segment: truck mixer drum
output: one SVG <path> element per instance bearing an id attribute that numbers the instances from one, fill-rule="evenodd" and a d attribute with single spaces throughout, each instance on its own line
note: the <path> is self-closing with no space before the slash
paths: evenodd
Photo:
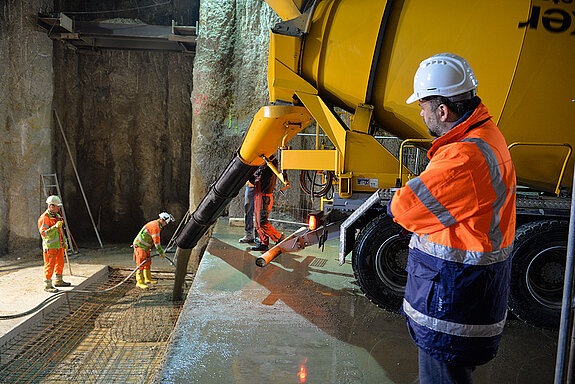
<path id="1" fill-rule="evenodd" d="M 561 220 L 569 218 L 570 204 L 564 193 L 573 187 L 572 173 L 564 171 L 573 168 L 572 146 L 575 142 L 571 111 L 575 76 L 568 75 L 575 67 L 575 50 L 565 48 L 572 46 L 571 2 L 543 2 L 534 6 L 531 1 L 500 2 L 487 1 L 481 6 L 449 0 L 438 1 L 332 0 L 296 2 L 289 0 L 268 0 L 268 4 L 284 20 L 272 28 L 269 47 L 268 72 L 269 103 L 256 114 L 239 150 L 237 159 L 215 183 L 176 242 L 179 248 L 192 248 L 242 187 L 249 170 L 243 166 L 262 166 L 263 159 L 280 149 L 281 169 L 333 173 L 335 189 L 331 209 L 346 213 L 351 218 L 348 232 L 341 230 L 341 264 L 352 249 L 354 274 L 366 296 L 379 305 L 394 310 L 401 304 L 406 278 L 404 267 L 408 240 L 398 235 L 401 230 L 384 214 L 390 195 L 376 207 L 362 208 L 377 191 L 387 192 L 417 176 L 393 148 L 382 144 L 373 134 L 380 128 L 402 143 L 429 140 L 428 128 L 421 122 L 420 109 L 405 102 L 413 88 L 413 74 L 423 58 L 446 49 L 465 57 L 479 77 L 479 97 L 485 100 L 493 120 L 505 137 L 516 171 L 518 188 L 516 210 L 519 224 L 513 260 L 510 308 L 519 318 L 538 326 L 553 326 L 560 314 L 558 280 L 552 272 L 565 261 L 561 250 L 568 237 Z M 316 121 L 316 137 L 325 136 L 333 146 L 310 149 L 293 149 L 287 143 L 312 120 Z M 336 107 L 354 115 L 349 124 L 338 117 Z M 179 276 L 184 276 L 186 256 L 178 259 Z M 563 20 L 556 20 L 552 15 L 562 15 Z M 326 181 L 325 192 L 332 196 Z"/>

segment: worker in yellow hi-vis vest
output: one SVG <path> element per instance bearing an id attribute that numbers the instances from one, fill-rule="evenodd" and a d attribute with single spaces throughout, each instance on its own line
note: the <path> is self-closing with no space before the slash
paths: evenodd
<path id="1" fill-rule="evenodd" d="M 151 221 L 144 225 L 136 237 L 133 242 L 134 252 L 134 259 L 139 268 L 136 274 L 136 284 L 139 288 L 146 289 L 149 287 L 145 284 L 155 284 L 158 282 L 151 279 L 151 264 L 150 251 L 153 245 L 155 247 L 161 257 L 165 257 L 165 253 L 160 242 L 160 232 L 165 226 L 175 220 L 171 214 L 165 212 L 159 213 L 159 218 Z M 141 265 L 140 264 L 146 260 L 148 261 Z"/>
<path id="2" fill-rule="evenodd" d="M 39 217 L 38 224 L 38 228 L 42 238 L 45 285 L 44 290 L 51 293 L 59 292 L 56 287 L 67 287 L 71 285 L 70 283 L 63 281 L 64 255 L 65 249 L 68 249 L 67 240 L 64 233 L 63 223 L 64 224 L 63 218 L 60 214 L 60 209 L 62 202 L 59 196 L 52 195 L 47 198 L 48 209 Z M 54 273 L 56 278 L 54 284 L 52 284 L 52 277 Z"/>

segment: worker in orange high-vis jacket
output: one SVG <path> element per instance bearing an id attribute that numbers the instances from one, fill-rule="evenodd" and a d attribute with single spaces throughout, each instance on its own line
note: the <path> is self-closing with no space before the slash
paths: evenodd
<path id="1" fill-rule="evenodd" d="M 396 191 L 388 206 L 388 214 L 405 229 L 412 232 L 407 267 L 408 276 L 402 310 L 407 320 L 409 333 L 419 349 L 420 383 L 472 383 L 472 370 L 496 356 L 507 313 L 507 301 L 510 287 L 511 253 L 514 237 L 516 216 L 515 212 L 516 180 L 515 172 L 505 139 L 476 93 L 477 82 L 473 70 L 464 58 L 445 52 L 422 61 L 415 75 L 413 95 L 407 99 L 407 103 L 419 101 L 420 113 L 431 135 L 436 137 L 428 153 L 429 164 L 421 174 Z"/>
<path id="2" fill-rule="evenodd" d="M 170 214 L 165 212 L 159 213 L 159 218 L 146 223 L 139 232 L 133 242 L 134 252 L 134 259 L 139 267 L 136 273 L 136 284 L 139 288 L 146 289 L 149 287 L 145 284 L 156 284 L 158 281 L 152 280 L 151 273 L 151 259 L 150 255 L 152 246 L 154 246 L 161 257 L 165 257 L 165 253 L 161 245 L 160 238 L 160 232 L 166 225 L 174 221 L 174 217 Z"/>
<path id="3" fill-rule="evenodd" d="M 59 196 L 52 195 L 47 198 L 46 202 L 48 206 L 47 210 L 38 218 L 38 227 L 42 240 L 44 267 L 44 290 L 51 293 L 59 292 L 56 287 L 67 287 L 72 285 L 68 282 L 63 281 L 64 255 L 65 249 L 69 249 L 63 226 L 64 222 L 63 218 L 60 214 L 60 209 L 62 202 Z M 53 285 L 52 278 L 55 272 L 55 281 Z"/>
<path id="4" fill-rule="evenodd" d="M 284 235 L 276 230 L 269 221 L 269 216 L 273 206 L 273 193 L 276 183 L 276 177 L 272 170 L 265 164 L 258 168 L 254 174 L 249 180 L 254 186 L 254 204 L 255 224 L 259 239 L 259 244 L 249 249 L 253 251 L 268 251 L 270 238 L 278 243 L 284 239 Z M 273 154 L 269 161 L 276 167 L 278 166 L 278 161 Z"/>

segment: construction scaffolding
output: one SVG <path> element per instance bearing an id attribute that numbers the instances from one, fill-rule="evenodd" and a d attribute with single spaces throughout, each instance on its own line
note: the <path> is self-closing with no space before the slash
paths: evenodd
<path id="1" fill-rule="evenodd" d="M 154 289 L 144 290 L 138 289 L 131 281 L 109 292 L 94 294 L 82 293 L 70 294 L 66 303 L 45 315 L 41 321 L 8 341 L 0 349 L 0 382 L 21 383 L 150 383 L 161 362 L 170 336 L 180 313 L 183 303 L 172 301 L 173 274 L 154 274 L 161 277 Z M 92 284 L 87 290 L 99 291 L 115 286 L 128 275 L 128 271 L 112 270 L 107 281 Z"/>

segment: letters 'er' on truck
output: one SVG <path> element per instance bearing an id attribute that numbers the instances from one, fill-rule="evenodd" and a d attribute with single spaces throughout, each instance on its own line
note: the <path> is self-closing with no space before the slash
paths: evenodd
<path id="1" fill-rule="evenodd" d="M 335 188 L 334 197 L 324 207 L 323 224 L 318 228 L 298 231 L 257 260 L 262 267 L 276 255 L 335 237 L 340 238 L 340 263 L 351 253 L 354 272 L 360 286 L 368 298 L 381 307 L 396 311 L 401 304 L 406 280 L 405 266 L 409 240 L 399 234 L 400 229 L 386 214 L 386 206 L 395 189 L 418 175 L 418 169 L 403 157 L 404 148 L 415 146 L 424 152 L 431 139 L 421 119 L 417 105 L 404 103 L 412 91 L 414 70 L 423 59 L 442 52 L 451 52 L 466 58 L 479 80 L 479 93 L 508 143 L 517 174 L 517 227 L 513 253 L 512 283 L 509 307 L 516 316 L 536 326 L 557 327 L 560 316 L 572 178 L 573 161 L 570 156 L 575 140 L 573 121 L 575 110 L 575 49 L 575 2 L 546 0 L 476 1 L 436 0 L 265 0 L 283 20 L 272 28 L 269 51 L 268 76 L 270 103 L 256 114 L 237 154 L 208 192 L 177 239 L 178 251 L 192 248 L 235 196 L 252 173 L 279 149 L 282 170 L 292 169 L 323 172 L 326 188 Z M 313 121 L 334 146 L 315 150 L 295 150 L 288 146 L 289 141 Z M 402 140 L 399 153 L 389 151 L 374 135 L 377 129 L 382 129 Z M 180 292 L 186 265 L 178 259 L 174 297 Z M 351 124 L 345 124 L 335 112 L 336 107 L 353 114 Z"/>

